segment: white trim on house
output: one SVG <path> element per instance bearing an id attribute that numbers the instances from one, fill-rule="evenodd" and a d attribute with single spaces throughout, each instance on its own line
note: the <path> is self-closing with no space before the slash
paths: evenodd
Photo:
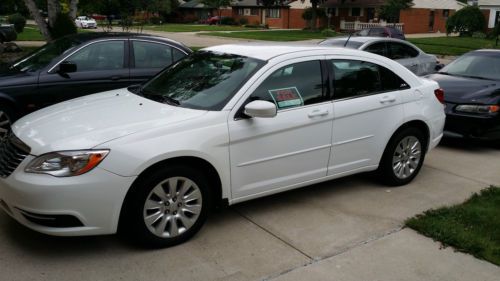
<path id="1" fill-rule="evenodd" d="M 458 10 L 466 6 L 466 4 L 460 2 L 455 0 L 413 0 L 414 6 L 413 4 L 412 8 L 433 9 L 441 9 Z"/>

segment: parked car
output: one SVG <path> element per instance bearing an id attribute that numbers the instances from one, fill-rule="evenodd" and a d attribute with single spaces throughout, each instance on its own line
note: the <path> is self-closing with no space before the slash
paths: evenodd
<path id="1" fill-rule="evenodd" d="M 377 171 L 386 184 L 393 185 L 407 184 L 418 174 L 427 152 L 440 142 L 445 117 L 443 107 L 434 94 L 441 94 L 437 82 L 419 78 L 401 65 L 386 58 L 355 50 L 308 46 L 244 45 L 214 46 L 195 53 L 157 75 L 143 86 L 105 92 L 64 102 L 25 116 L 14 124 L 13 133 L 0 148 L 0 205 L 14 218 L 29 228 L 52 235 L 91 235 L 115 233 L 118 229 L 147 245 L 159 247 L 175 245 L 187 240 L 200 229 L 210 208 L 215 204 L 232 204 L 275 193 L 361 172 Z"/>
<path id="2" fill-rule="evenodd" d="M 404 33 L 400 30 L 394 27 L 387 26 L 385 27 L 375 27 L 364 29 L 355 33 L 356 36 L 362 36 L 379 37 L 394 38 L 402 40 L 406 40 Z"/>
<path id="3" fill-rule="evenodd" d="M 0 69 L 0 116 L 4 116 L 12 121 L 28 113 L 49 105 L 84 95 L 102 91 L 126 87 L 130 85 L 144 82 L 168 66 L 191 53 L 191 50 L 182 44 L 168 39 L 153 36 L 118 33 L 97 33 L 91 32 L 65 37 L 47 44 L 3 69 Z M 0 138 L 4 136 L 10 126 L 10 122 L 0 122 Z"/>
<path id="4" fill-rule="evenodd" d="M 97 23 L 95 19 L 90 17 L 84 16 L 80 16 L 75 19 L 75 25 L 80 28 L 97 28 Z"/>
<path id="5" fill-rule="evenodd" d="M 216 16 L 215 16 L 208 18 L 206 21 L 206 23 L 210 25 L 214 25 L 220 23 L 220 21 L 228 17 L 222 16 L 223 17 Z"/>
<path id="6" fill-rule="evenodd" d="M 446 66 L 439 72 L 427 77 L 433 80 L 437 81 L 446 93 L 445 99 L 446 109 L 446 120 L 445 131 L 447 135 L 459 137 L 487 139 L 496 140 L 500 139 L 500 50 L 476 50 L 468 53 L 458 58 Z"/>
<path id="7" fill-rule="evenodd" d="M 427 54 L 414 45 L 406 41 L 388 38 L 368 37 L 347 37 L 345 38 L 333 38 L 327 39 L 319 43 L 320 45 L 340 47 L 344 47 L 362 50 L 387 57 L 400 63 L 417 75 L 421 76 L 433 73 L 436 71 L 439 62 L 436 56 Z"/>
<path id="8" fill-rule="evenodd" d="M 13 24 L 1 24 L 0 27 L 0 44 L 5 42 L 9 42 L 13 41 L 17 39 L 17 32 L 16 32 Z"/>

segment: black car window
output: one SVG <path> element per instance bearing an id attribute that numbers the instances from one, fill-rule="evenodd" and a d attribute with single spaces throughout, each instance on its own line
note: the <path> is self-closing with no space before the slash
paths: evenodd
<path id="1" fill-rule="evenodd" d="M 173 60 L 173 56 L 172 47 L 162 44 L 150 42 L 138 41 L 133 41 L 133 48 L 135 68 L 163 68 L 168 66 L 172 64 Z"/>
<path id="2" fill-rule="evenodd" d="M 488 79 L 500 81 L 500 55 L 496 52 L 472 52 L 464 55 L 458 58 L 443 68 L 440 72 L 445 73 L 452 75 L 484 79 Z"/>
<path id="3" fill-rule="evenodd" d="M 250 100 L 263 100 L 275 103 L 279 109 L 283 109 L 322 102 L 328 99 L 325 94 L 322 83 L 321 61 L 315 60 L 292 64 L 281 68 L 272 73 L 254 92 L 250 97 Z"/>
<path id="4" fill-rule="evenodd" d="M 185 53 L 175 48 L 172 48 L 173 57 L 173 61 L 176 62 L 185 57 L 186 55 Z"/>
<path id="5" fill-rule="evenodd" d="M 385 36 L 387 35 L 384 28 L 373 28 L 369 30 L 369 35 L 372 36 Z"/>
<path id="6" fill-rule="evenodd" d="M 347 98 L 351 98 L 361 96 L 404 89 L 410 87 L 401 78 L 386 68 L 376 64 L 368 62 L 352 60 L 333 60 L 331 61 L 334 74 L 333 81 L 333 97 L 335 100 Z"/>
<path id="7" fill-rule="evenodd" d="M 393 42 L 388 42 L 390 43 L 387 43 L 389 55 L 389 58 L 394 59 L 392 60 L 411 58 L 418 56 L 419 52 L 419 51 L 410 46 L 409 46 L 405 44 Z"/>
<path id="8" fill-rule="evenodd" d="M 365 51 L 383 56 L 387 56 L 386 47 L 386 46 L 385 42 L 378 42 L 380 43 L 375 43 L 368 46 L 363 50 Z"/>
<path id="9" fill-rule="evenodd" d="M 77 65 L 77 72 L 103 70 L 111 70 L 124 68 L 124 40 L 114 40 L 112 41 L 98 42 L 87 46 L 72 55 L 66 60 Z"/>

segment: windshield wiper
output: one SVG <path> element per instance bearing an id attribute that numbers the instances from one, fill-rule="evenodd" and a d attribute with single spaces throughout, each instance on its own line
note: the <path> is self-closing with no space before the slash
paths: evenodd
<path id="1" fill-rule="evenodd" d="M 177 100 L 168 96 L 164 96 L 159 94 L 155 92 L 144 88 L 140 88 L 137 92 L 137 94 L 149 99 L 163 103 L 164 103 L 175 106 L 179 106 L 180 102 Z"/>

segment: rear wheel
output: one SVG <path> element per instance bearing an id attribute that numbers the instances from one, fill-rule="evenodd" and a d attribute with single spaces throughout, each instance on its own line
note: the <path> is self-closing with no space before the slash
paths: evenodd
<path id="1" fill-rule="evenodd" d="M 198 171 L 188 167 L 180 166 L 160 168 L 136 183 L 127 198 L 123 214 L 120 219 L 123 226 L 120 231 L 139 243 L 148 247 L 167 247 L 183 243 L 199 231 L 206 219 L 208 211 L 212 205 L 212 201 L 204 175 Z"/>
<path id="2" fill-rule="evenodd" d="M 412 181 L 420 171 L 425 158 L 426 144 L 424 135 L 421 130 L 414 128 L 405 128 L 394 135 L 389 142 L 385 150 L 379 166 L 378 173 L 382 181 L 387 184 L 393 186 L 398 186 L 406 184 Z"/>

